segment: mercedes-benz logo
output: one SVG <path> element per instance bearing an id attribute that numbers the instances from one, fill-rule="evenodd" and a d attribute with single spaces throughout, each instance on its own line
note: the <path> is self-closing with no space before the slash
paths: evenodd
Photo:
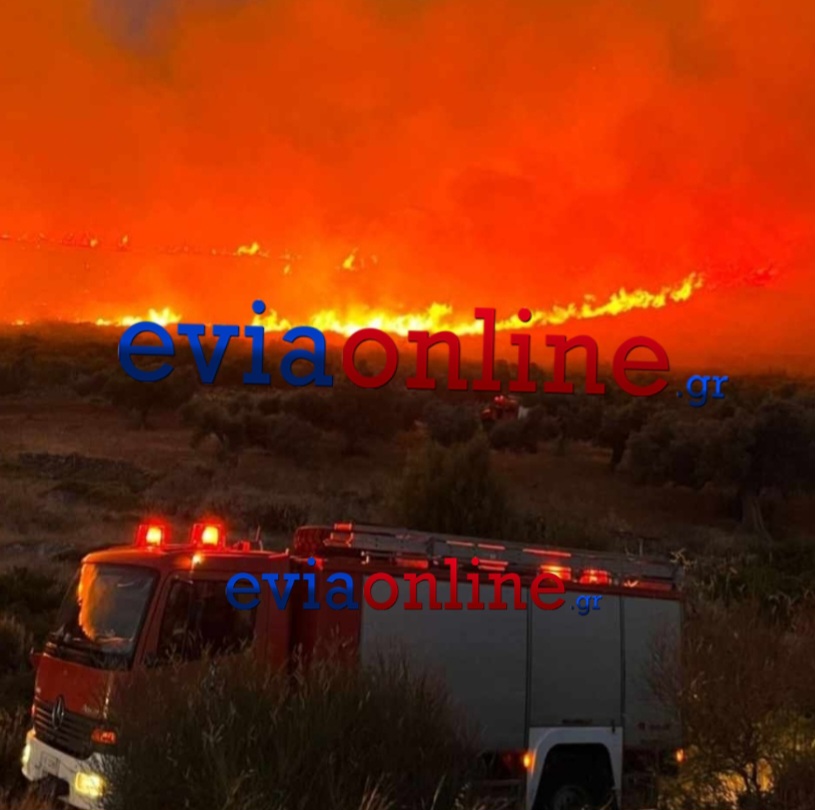
<path id="1" fill-rule="evenodd" d="M 53 728 L 55 731 L 60 729 L 63 723 L 65 716 L 65 702 L 64 698 L 61 694 L 57 698 L 52 709 L 51 716 Z"/>

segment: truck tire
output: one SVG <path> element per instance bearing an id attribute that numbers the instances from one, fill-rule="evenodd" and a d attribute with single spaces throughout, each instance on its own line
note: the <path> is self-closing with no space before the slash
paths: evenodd
<path id="1" fill-rule="evenodd" d="M 559 786 L 547 797 L 544 803 L 544 810 L 596 810 L 597 806 L 593 801 L 588 790 L 578 783 L 567 783 Z"/>

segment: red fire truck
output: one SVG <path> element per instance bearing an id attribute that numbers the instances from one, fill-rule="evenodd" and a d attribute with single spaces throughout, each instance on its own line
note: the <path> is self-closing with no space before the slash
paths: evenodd
<path id="1" fill-rule="evenodd" d="M 23 773 L 30 781 L 48 780 L 74 808 L 100 808 L 105 790 L 105 757 L 115 756 L 118 732 L 109 719 L 114 686 L 136 668 L 157 667 L 180 649 L 193 661 L 205 645 L 211 655 L 226 655 L 248 645 L 273 666 L 285 666 L 296 647 L 313 653 L 321 640 L 340 634 L 363 663 L 391 642 L 411 651 L 417 663 L 444 676 L 452 700 L 477 724 L 484 750 L 526 810 L 575 810 L 583 808 L 654 806 L 653 777 L 674 767 L 681 757 L 679 720 L 653 697 L 647 679 L 655 638 L 678 645 L 681 620 L 680 571 L 670 563 L 619 554 L 605 554 L 350 524 L 297 529 L 291 548 L 281 554 L 264 551 L 245 541 L 228 543 L 221 522 L 196 523 L 188 542 L 172 543 L 166 523 L 140 525 L 135 544 L 86 555 L 43 651 L 32 656 L 37 668 L 31 727 L 22 756 Z M 230 605 L 225 585 L 236 574 L 298 573 L 312 573 L 318 609 L 305 609 L 305 580 L 282 610 L 273 598 L 264 598 L 248 611 Z M 334 610 L 325 605 L 331 573 L 348 573 L 359 596 L 370 578 L 389 572 L 399 591 L 392 609 L 373 609 L 360 597 L 357 610 Z M 516 584 L 496 584 L 495 573 L 517 573 L 527 603 L 532 581 L 545 571 L 564 582 L 564 605 L 558 610 L 518 609 Z M 502 592 L 507 610 L 429 610 L 433 588 L 438 602 L 447 603 L 452 587 L 465 605 L 475 590 Z M 433 574 L 434 586 L 408 586 L 407 571 Z M 423 609 L 404 609 L 404 603 L 418 594 Z M 451 583 L 450 558 L 457 560 L 460 577 Z M 388 601 L 388 593 L 378 593 L 376 601 Z"/>
<path id="2" fill-rule="evenodd" d="M 493 398 L 491 403 L 481 411 L 481 420 L 484 425 L 490 425 L 500 421 L 515 420 L 519 418 L 520 414 L 520 404 L 517 399 L 503 395 L 499 395 Z"/>

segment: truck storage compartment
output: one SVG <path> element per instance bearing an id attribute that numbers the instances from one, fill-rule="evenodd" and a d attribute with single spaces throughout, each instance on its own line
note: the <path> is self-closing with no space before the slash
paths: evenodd
<path id="1" fill-rule="evenodd" d="M 681 746 L 681 732 L 679 718 L 657 699 L 652 686 L 654 657 L 661 651 L 669 650 L 673 652 L 678 651 L 681 620 L 681 603 L 674 599 L 626 597 L 623 601 L 625 681 L 625 737 L 627 746 L 638 748 L 661 747 L 677 748 Z"/>
<path id="2" fill-rule="evenodd" d="M 544 611 L 531 607 L 529 611 L 532 645 L 531 666 L 530 727 L 570 725 L 622 726 L 622 700 L 620 628 L 620 596 L 603 595 L 596 610 L 585 616 L 580 616 L 573 608 L 573 597 L 559 610 Z"/>
<path id="3" fill-rule="evenodd" d="M 513 609 L 513 587 L 502 587 L 503 597 L 508 606 L 507 610 L 467 610 L 466 605 L 472 597 L 472 585 L 459 581 L 458 598 L 466 607 L 461 610 L 430 610 L 429 587 L 427 583 L 419 584 L 418 593 L 422 610 L 405 610 L 402 605 L 410 599 L 410 583 L 398 579 L 398 601 L 390 610 L 374 610 L 366 605 L 362 607 L 360 648 L 362 660 L 368 660 L 380 650 L 404 649 L 419 666 L 444 678 L 453 701 L 478 726 L 484 746 L 495 750 L 518 749 L 525 747 L 526 688 L 527 684 L 527 611 Z M 437 583 L 437 599 L 444 604 L 450 599 L 450 582 L 439 579 Z M 377 581 L 372 588 L 374 598 L 384 602 L 390 595 L 389 585 Z M 490 582 L 481 581 L 481 599 L 485 604 L 492 600 L 494 588 Z"/>

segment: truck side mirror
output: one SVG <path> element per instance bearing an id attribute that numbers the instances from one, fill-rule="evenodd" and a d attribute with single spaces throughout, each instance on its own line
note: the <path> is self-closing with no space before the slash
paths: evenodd
<path id="1" fill-rule="evenodd" d="M 29 651 L 29 661 L 32 668 L 35 672 L 38 668 L 40 661 L 42 657 L 42 653 L 37 651 L 32 647 Z"/>

